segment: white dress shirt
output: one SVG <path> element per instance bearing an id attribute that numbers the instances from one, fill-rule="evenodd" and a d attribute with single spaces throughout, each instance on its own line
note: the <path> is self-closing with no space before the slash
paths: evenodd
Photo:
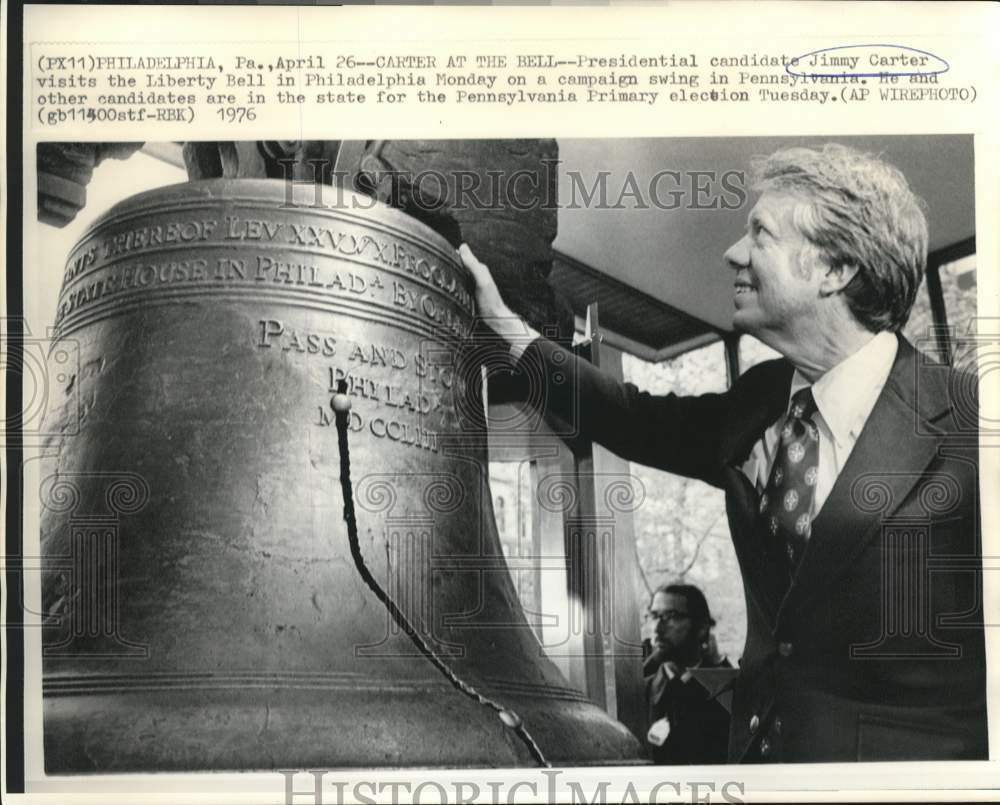
<path id="1" fill-rule="evenodd" d="M 830 493 L 856 442 L 887 380 L 896 356 L 898 344 L 895 334 L 883 331 L 871 338 L 864 346 L 820 377 L 811 387 L 818 411 L 813 417 L 820 433 L 818 473 L 811 514 L 814 519 Z M 760 493 L 766 488 L 779 440 L 780 430 L 785 420 L 784 415 L 766 430 L 741 468 Z M 811 384 L 796 370 L 793 376 L 789 392 L 789 408 L 792 395 Z"/>

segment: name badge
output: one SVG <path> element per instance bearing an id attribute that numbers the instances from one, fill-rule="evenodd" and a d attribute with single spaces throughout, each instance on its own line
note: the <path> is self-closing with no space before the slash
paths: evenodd
<path id="1" fill-rule="evenodd" d="M 655 746 L 662 746 L 669 735 L 670 731 L 670 726 L 669 721 L 665 718 L 661 718 L 652 724 L 647 734 L 647 739 L 649 743 Z"/>

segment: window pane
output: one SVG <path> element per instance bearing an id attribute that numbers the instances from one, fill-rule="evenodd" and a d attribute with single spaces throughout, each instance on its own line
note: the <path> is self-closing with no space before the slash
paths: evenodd
<path id="1" fill-rule="evenodd" d="M 516 591 L 529 623 L 538 635 L 538 618 L 531 615 L 540 611 L 536 587 L 536 558 L 532 543 L 532 495 L 530 487 L 530 462 L 490 461 L 489 466 L 489 480 L 497 529 L 501 545 Z"/>
<path id="2" fill-rule="evenodd" d="M 942 266 L 940 270 L 941 281 L 947 319 L 952 334 L 953 362 L 956 367 L 978 374 L 977 356 L 979 344 L 976 337 L 977 299 L 976 254 L 967 257 Z"/>
<path id="3" fill-rule="evenodd" d="M 740 369 L 741 373 L 761 362 L 781 357 L 778 352 L 752 336 L 744 334 L 739 339 Z"/>
<path id="4" fill-rule="evenodd" d="M 701 482 L 632 463 L 630 472 L 645 486 L 645 500 L 633 515 L 640 564 L 650 591 L 662 584 L 677 581 L 694 584 L 703 589 L 717 623 L 715 633 L 719 650 L 733 662 L 741 655 L 745 638 L 746 618 L 742 581 L 729 534 L 723 492 Z M 726 371 L 723 344 L 718 342 L 655 365 L 629 355 L 623 356 L 624 378 L 641 389 L 655 393 L 694 394 L 726 390 Z"/>
<path id="5" fill-rule="evenodd" d="M 956 334 L 960 336 L 970 333 L 970 329 L 977 314 L 977 288 L 976 255 L 973 254 L 942 266 L 940 272 L 945 305 L 949 324 L 954 326 Z"/>
<path id="6" fill-rule="evenodd" d="M 974 336 L 977 304 L 976 257 L 974 254 L 941 266 L 939 272 L 947 322 L 955 352 L 956 364 L 974 371 L 974 350 L 963 349 L 960 342 L 968 336 Z M 941 361 L 944 356 L 940 355 L 934 333 L 934 323 L 925 277 L 909 319 L 903 331 L 904 335 L 919 349 Z"/>

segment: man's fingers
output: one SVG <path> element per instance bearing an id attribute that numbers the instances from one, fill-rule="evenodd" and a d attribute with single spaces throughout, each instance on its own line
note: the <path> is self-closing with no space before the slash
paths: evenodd
<path id="1" fill-rule="evenodd" d="M 461 258 L 463 263 L 472 275 L 477 285 L 481 287 L 487 287 L 494 284 L 492 277 L 487 266 L 477 259 L 467 244 L 462 243 L 458 249 L 458 253 Z"/>
<path id="2" fill-rule="evenodd" d="M 469 247 L 463 243 L 458 250 L 460 258 L 472 276 L 476 285 L 475 294 L 478 315 L 485 321 L 490 328 L 499 333 L 506 327 L 514 326 L 517 331 L 515 335 L 523 332 L 524 324 L 510 310 L 504 302 L 487 266 L 476 258 Z"/>

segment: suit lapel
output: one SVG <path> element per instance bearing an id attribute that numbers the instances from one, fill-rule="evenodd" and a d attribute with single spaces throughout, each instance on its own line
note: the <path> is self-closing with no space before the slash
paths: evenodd
<path id="1" fill-rule="evenodd" d="M 878 524 L 897 510 L 936 454 L 940 443 L 929 423 L 949 408 L 948 394 L 936 371 L 918 375 L 920 358 L 908 342 L 900 338 L 897 356 L 889 377 L 849 457 L 820 512 L 813 522 L 812 535 L 781 610 L 794 609 L 819 596 L 847 570 L 864 547 L 879 533 Z"/>
<path id="2" fill-rule="evenodd" d="M 749 455 L 754 445 L 768 428 L 785 412 L 788 402 L 788 396 L 793 370 L 791 363 L 780 361 L 771 366 L 759 390 L 753 389 L 736 400 L 734 414 L 725 425 L 721 440 L 722 464 L 739 468 Z"/>

